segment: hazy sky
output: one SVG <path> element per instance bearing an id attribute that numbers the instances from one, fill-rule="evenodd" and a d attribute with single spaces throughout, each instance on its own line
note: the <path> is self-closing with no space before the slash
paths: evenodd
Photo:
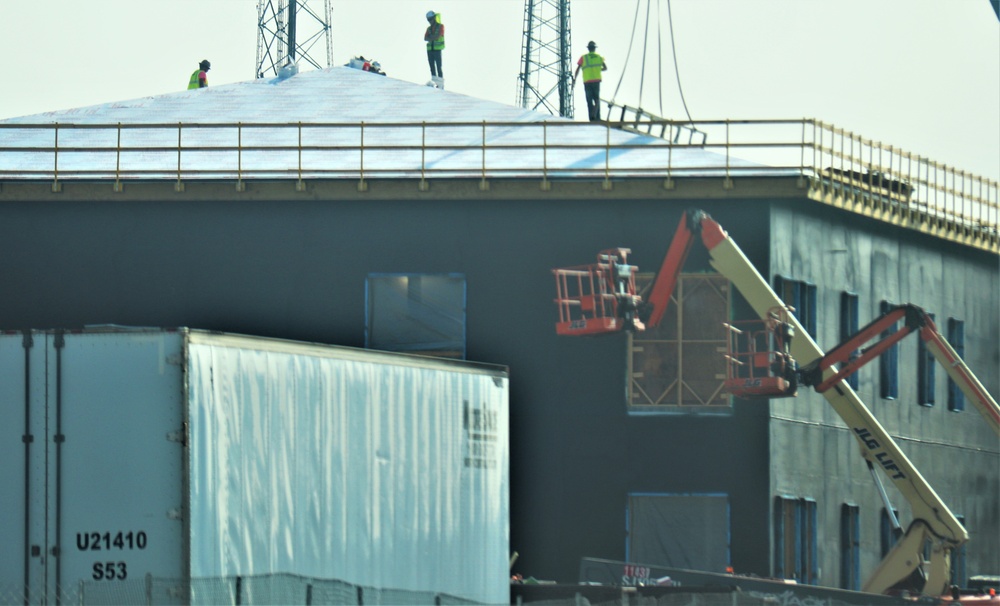
<path id="1" fill-rule="evenodd" d="M 987 0 L 670 0 L 680 88 L 674 70 L 667 0 L 571 0 L 574 61 L 592 38 L 609 64 L 601 96 L 609 99 L 622 79 L 616 101 L 659 113 L 662 97 L 663 116 L 682 120 L 686 116 L 679 89 L 693 119 L 817 118 L 874 140 L 996 180 L 1000 179 L 1000 22 Z M 0 119 L 180 91 L 201 58 L 213 62 L 209 80 L 212 86 L 254 78 L 258 32 L 257 0 L 3 0 L 1 54 L 9 59 L 0 102 Z M 379 60 L 390 77 L 423 84 L 429 77 L 422 38 L 427 10 L 441 11 L 448 35 L 443 68 L 448 90 L 515 105 L 521 53 L 525 0 L 331 0 L 335 66 L 359 54 Z M 626 65 L 637 1 L 640 7 L 638 32 Z M 586 116 L 581 85 L 575 93 L 577 120 Z M 324 0 L 308 0 L 308 4 L 321 9 Z"/>

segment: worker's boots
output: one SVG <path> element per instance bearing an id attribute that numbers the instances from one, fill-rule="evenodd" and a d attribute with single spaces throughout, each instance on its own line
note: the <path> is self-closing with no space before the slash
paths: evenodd
<path id="1" fill-rule="evenodd" d="M 441 89 L 445 89 L 443 77 L 439 76 L 432 76 L 432 81 L 435 87 Z"/>

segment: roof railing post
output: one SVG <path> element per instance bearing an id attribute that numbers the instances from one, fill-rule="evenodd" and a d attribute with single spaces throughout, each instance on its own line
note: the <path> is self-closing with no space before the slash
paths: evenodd
<path id="1" fill-rule="evenodd" d="M 482 167 L 481 180 L 478 188 L 482 191 L 489 191 L 490 185 L 486 177 L 486 121 L 482 120 L 482 137 L 481 141 L 482 159 Z"/>
<path id="2" fill-rule="evenodd" d="M 676 143 L 676 138 L 672 137 L 667 140 L 668 153 L 667 172 L 666 178 L 663 183 L 664 189 L 669 190 L 675 189 L 676 185 L 672 177 L 672 155 L 674 147 Z M 671 124 L 671 128 L 675 128 L 675 126 Z"/>
<path id="3" fill-rule="evenodd" d="M 359 148 L 360 152 L 359 161 L 360 159 L 359 166 L 360 179 L 356 189 L 361 192 L 367 191 L 368 187 L 364 175 L 364 144 L 365 122 L 361 120 L 360 125 L 360 144 Z"/>
<path id="4" fill-rule="evenodd" d="M 237 178 L 236 191 L 241 192 L 245 191 L 245 184 L 242 179 L 242 123 L 241 121 L 237 123 Z"/>
<path id="5" fill-rule="evenodd" d="M 606 133 L 605 156 L 605 171 L 604 180 L 602 184 L 602 189 L 609 192 L 612 188 L 612 184 L 610 180 L 610 135 L 611 129 L 610 122 L 606 122 Z"/>
<path id="6" fill-rule="evenodd" d="M 425 178 L 426 164 L 426 119 L 421 124 L 421 177 L 418 186 L 418 191 L 428 191 L 429 185 Z"/>
<path id="7" fill-rule="evenodd" d="M 113 186 L 113 191 L 118 192 L 123 192 L 123 185 L 120 179 L 121 140 L 121 122 L 117 122 L 117 127 L 116 161 L 115 182 Z"/>
<path id="8" fill-rule="evenodd" d="M 177 179 L 175 185 L 175 191 L 179 192 L 183 192 L 185 188 L 181 178 L 181 155 L 182 133 L 182 123 L 178 121 L 177 134 L 178 134 L 177 141 Z"/>
<path id="9" fill-rule="evenodd" d="M 806 186 L 805 169 L 805 157 L 806 135 L 806 122 L 804 118 L 801 121 L 800 159 L 800 174 L 797 183 L 799 188 L 803 188 Z"/>
<path id="10" fill-rule="evenodd" d="M 58 178 L 58 156 L 59 124 L 57 121 L 54 125 L 54 147 L 53 149 L 54 153 L 53 176 L 54 181 L 51 186 L 51 192 L 61 192 L 61 185 Z"/>
<path id="11" fill-rule="evenodd" d="M 726 151 L 725 156 L 725 176 L 723 182 L 723 188 L 727 190 L 733 189 L 734 185 L 730 173 L 731 146 L 730 137 L 730 119 L 726 119 L 725 122 L 726 142 L 725 147 Z"/>
<path id="12" fill-rule="evenodd" d="M 547 120 L 542 122 L 543 136 L 543 145 L 542 143 L 543 158 L 542 181 L 540 187 L 541 191 L 549 191 L 551 188 L 551 184 L 547 178 Z"/>
<path id="13" fill-rule="evenodd" d="M 306 186 L 302 178 L 302 123 L 300 120 L 297 125 L 298 145 L 297 154 L 298 152 L 298 179 L 296 185 L 296 191 L 302 192 L 306 190 Z"/>

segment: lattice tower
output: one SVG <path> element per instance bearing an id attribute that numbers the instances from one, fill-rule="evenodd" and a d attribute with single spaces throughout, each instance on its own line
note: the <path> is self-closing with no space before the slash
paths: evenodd
<path id="1" fill-rule="evenodd" d="M 521 61 L 522 70 L 518 77 L 517 102 L 521 107 L 534 110 L 543 108 L 553 114 L 573 118 L 570 15 L 570 0 L 526 0 Z"/>
<path id="2" fill-rule="evenodd" d="M 333 59 L 333 47 L 331 25 L 331 0 L 258 0 L 258 36 L 256 78 L 276 76 L 281 68 L 290 64 L 306 63 L 318 69 L 331 66 Z"/>

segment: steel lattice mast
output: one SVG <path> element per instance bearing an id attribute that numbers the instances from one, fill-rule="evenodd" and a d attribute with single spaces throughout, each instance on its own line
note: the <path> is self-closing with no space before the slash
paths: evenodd
<path id="1" fill-rule="evenodd" d="M 533 109 L 543 108 L 551 113 L 569 118 L 573 118 L 570 16 L 570 0 L 526 0 L 521 61 L 522 70 L 518 77 L 518 88 L 517 101 L 522 108 Z"/>
<path id="2" fill-rule="evenodd" d="M 310 0 L 258 0 L 258 37 L 256 71 L 257 78 L 274 75 L 284 66 L 304 62 L 316 68 L 332 66 L 333 52 L 330 0 L 311 0 L 313 5 L 322 5 L 318 10 L 309 6 Z"/>

